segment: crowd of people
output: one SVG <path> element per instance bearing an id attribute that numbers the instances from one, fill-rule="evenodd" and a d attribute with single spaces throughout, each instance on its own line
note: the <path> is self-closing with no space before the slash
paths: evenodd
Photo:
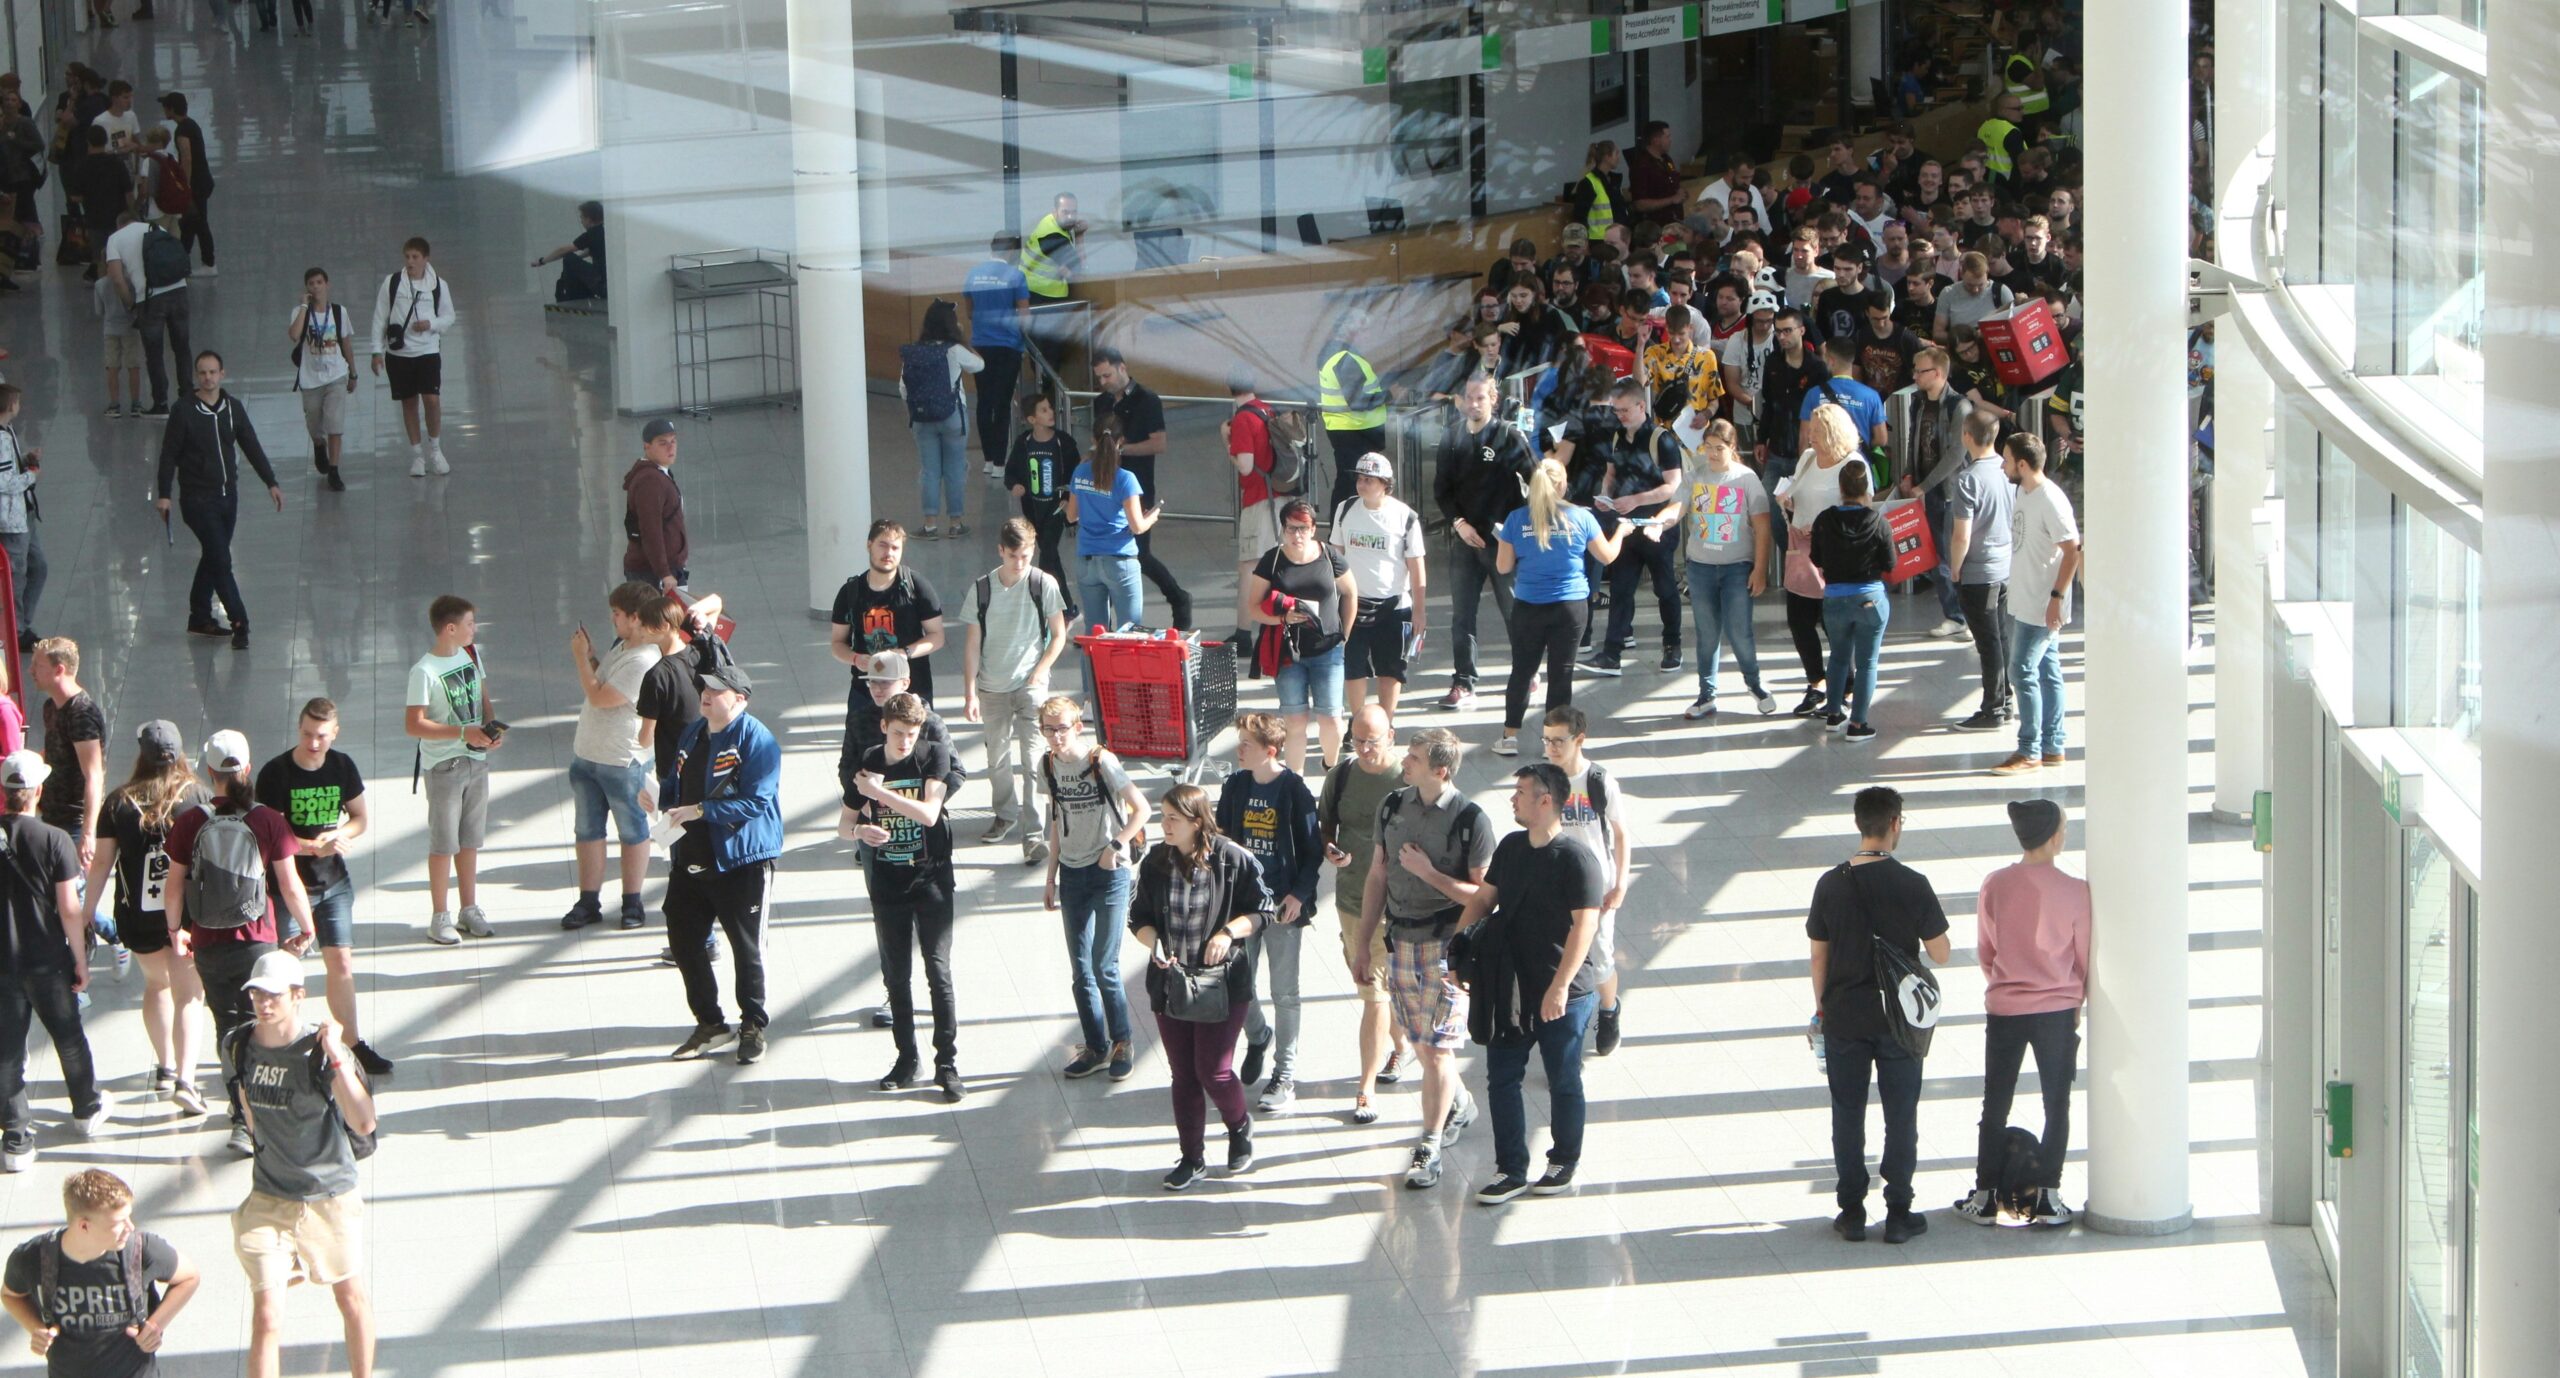
<path id="1" fill-rule="evenodd" d="M 1195 598 L 1154 544 L 1169 439 L 1164 404 L 1115 347 L 1092 348 L 1093 425 L 1022 371 L 1044 336 L 1029 307 L 1070 294 L 1085 225 L 1068 195 L 1026 237 L 1006 236 L 901 354 L 901 392 L 922 464 L 918 528 L 882 517 L 831 608 L 831 654 L 849 670 L 836 825 L 861 870 L 895 1056 L 875 1086 L 962 1101 L 956 817 L 970 774 L 945 708 L 982 730 L 990 816 L 979 845 L 1016 847 L 1062 924 L 1077 1028 L 1061 1075 L 1128 1080 L 1140 1062 L 1123 959 L 1134 960 L 1170 1081 L 1177 1192 L 1209 1175 L 1209 1114 L 1226 1133 L 1225 1176 L 1253 1169 L 1256 1118 L 1295 1113 L 1304 1069 L 1333 1056 L 1358 1069 L 1350 1121 L 1378 1123 L 1381 1085 L 1420 1075 L 1406 1190 L 1435 1189 L 1466 1129 L 1491 1117 L 1483 1205 L 1572 1191 L 1587 1142 L 1582 1063 L 1621 1046 L 1628 995 L 1616 923 L 1639 876 L 1624 786 L 1597 760 L 1576 677 L 1629 674 L 1649 589 L 1662 674 L 1695 671 L 1688 721 L 1713 721 L 1728 652 L 1755 717 L 1800 686 L 1795 716 L 1869 743 L 1895 583 L 1926 584 L 1940 615 L 1929 636 L 1972 638 L 1982 698 L 1951 730 L 2018 729 L 2012 779 L 2065 761 L 2058 635 L 2070 620 L 2080 549 L 2065 473 L 2079 452 L 2072 375 L 2030 394 L 1986 360 L 1984 318 L 2036 300 L 2078 354 L 2077 37 L 2063 6 L 2044 6 L 1972 147 L 1933 157 L 1899 124 L 1867 153 L 1845 136 L 1770 176 L 1737 155 L 1693 198 L 1671 165 L 1665 125 L 1589 150 L 1552 255 L 1518 240 L 1430 357 L 1381 369 L 1354 320 L 1314 363 L 1314 419 L 1266 401 L 1252 369 L 1232 371 L 1220 449 L 1237 482 L 1235 632 L 1222 646 L 1271 681 L 1276 709 L 1237 715 L 1233 773 L 1152 792 L 1059 689 L 1079 629 L 1150 625 L 1151 585 L 1171 626 L 1195 631 Z M 359 1171 L 394 1064 L 360 1035 L 349 854 L 369 832 L 364 780 L 325 697 L 301 706 L 291 747 L 260 762 L 241 731 L 216 731 L 191 754 L 170 722 L 141 725 L 123 784 L 109 788 L 112 737 L 71 640 L 32 631 L 45 568 L 26 518 L 42 457 L 16 440 L 17 389 L 0 384 L 0 525 L 41 710 L 40 747 L 0 758 L 0 1171 L 26 1171 L 39 1153 L 25 1076 L 29 1025 L 40 1019 L 61 1058 L 73 1136 L 95 1134 L 107 1109 L 82 1022 L 92 961 L 141 965 L 151 1093 L 192 1118 L 221 1107 L 253 1180 L 232 1224 L 255 1297 L 250 1372 L 276 1373 L 283 1288 L 300 1279 L 334 1288 L 356 1373 L 372 1365 Z M 673 422 L 654 420 L 625 478 L 625 580 L 567 646 L 581 696 L 569 757 L 577 891 L 559 927 L 601 925 L 611 859 L 620 929 L 647 927 L 646 883 L 664 851 L 662 916 L 690 1025 L 670 1056 L 760 1062 L 773 1048 L 764 930 L 783 841 L 782 752 L 714 595 L 697 594 Z M 61 261 L 96 280 L 111 414 L 165 419 L 153 495 L 199 539 L 187 630 L 247 646 L 250 620 L 229 562 L 244 459 L 281 511 L 279 480 L 216 351 L 191 347 L 187 281 L 213 272 L 204 140 L 174 91 L 142 131 L 130 86 L 73 66 L 42 157 L 62 174 Z M 1948 926 L 1934 886 L 1896 858 L 1903 801 L 1881 786 L 1856 796 L 1858 847 L 1810 896 L 1811 1037 L 1831 1087 L 1840 1235 L 1865 1237 L 1869 1089 L 1884 1101 L 1884 1239 L 1898 1245 L 1927 1228 L 1912 1195 L 1916 1106 Z M 1974 1223 L 2069 1224 L 2059 1190 L 2091 926 L 2087 885 L 2059 870 L 2062 810 L 2032 797 L 2009 806 L 2022 854 L 1978 895 L 1990 1056 L 1975 1183 L 1953 1214 Z M 94 1168 L 65 1182 L 65 1224 L 9 1256 L 0 1300 L 57 1372 L 135 1372 L 197 1289 L 195 1265 L 131 1219 L 131 1188 Z M 449 946 L 497 932 L 478 895 L 494 758 L 508 747 L 471 599 L 448 593 L 424 608 L 401 717 L 425 798 L 426 939 Z M 411 477 L 441 476 L 440 339 L 456 322 L 453 292 L 416 238 L 372 291 L 365 336 L 316 266 L 286 322 L 315 468 L 336 492 L 359 351 L 401 404 Z M 1401 715 L 1472 707 L 1484 669 L 1487 590 L 1511 647 L 1494 755 L 1536 755 L 1511 773 L 1506 827 L 1456 784 L 1468 741 Z M 992 523 L 997 560 L 951 603 L 907 559 L 909 541 L 968 538 L 968 430 L 1019 513 Z M 1362 1004 L 1354 1048 L 1306 1046 L 1306 938 L 1329 878 L 1338 946 Z M 19 254 L 41 240 L 15 85 L 0 81 L 0 187 Z M 589 203 L 580 241 L 553 251 L 563 301 L 603 293 L 602 212 Z M 1446 692 L 1416 704 L 1434 588 L 1449 587 Z M 1778 588 L 1802 684 L 1761 663 L 1754 612 Z M 2027 1050 L 2043 1078 L 2044 1133 L 2021 1140 L 2006 1119 Z M 1545 1156 L 1533 1157 L 1523 1083 L 1534 1051 L 1549 1095 Z M 1422 452 L 1431 494 L 1398 493 L 1397 442 Z M 1918 562 L 1887 504 L 1916 504 L 1934 558 Z"/>

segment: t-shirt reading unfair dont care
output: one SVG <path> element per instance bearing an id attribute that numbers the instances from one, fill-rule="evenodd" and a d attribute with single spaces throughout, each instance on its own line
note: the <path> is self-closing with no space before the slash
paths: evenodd
<path id="1" fill-rule="evenodd" d="M 428 722 L 443 726 L 474 726 L 484 721 L 486 676 L 484 664 L 470 647 L 447 656 L 431 650 L 412 665 L 406 687 L 405 706 L 425 708 Z M 486 754 L 458 736 L 450 739 L 419 739 L 418 749 L 425 765 L 430 767 L 458 758 L 485 759 Z"/>
<path id="2" fill-rule="evenodd" d="M 365 793 L 364 779 L 349 755 L 331 749 L 317 769 L 304 769 L 290 750 L 263 766 L 256 780 L 255 795 L 259 803 L 282 814 L 299 840 L 308 841 L 345 820 L 347 804 Z M 348 868 L 342 855 L 298 855 L 295 862 L 309 893 L 315 896 L 347 876 Z"/>
<path id="3" fill-rule="evenodd" d="M 45 1323 L 58 1331 L 44 1363 L 51 1378 L 146 1378 L 157 1373 L 156 1356 L 143 1351 L 125 1330 L 138 1322 L 125 1272 L 124 1248 L 112 1248 L 85 1263 L 56 1255 L 53 1290 L 41 1296 L 44 1252 L 58 1249 L 55 1232 L 50 1230 L 17 1246 L 9 1255 L 0 1286 L 34 1300 Z M 157 1309 L 164 1285 L 174 1278 L 180 1256 L 172 1243 L 154 1232 L 138 1231 L 146 1307 Z"/>
<path id="4" fill-rule="evenodd" d="M 865 654 L 901 649 L 924 639 L 924 623 L 944 616 L 944 608 L 930 583 L 919 573 L 902 568 L 885 589 L 873 589 L 867 572 L 848 579 L 840 589 L 830 615 L 833 624 L 847 627 L 850 647 Z M 930 657 L 917 657 L 910 660 L 910 690 L 930 706 L 933 700 L 933 671 Z M 852 693 L 867 694 L 860 670 L 853 671 Z"/>

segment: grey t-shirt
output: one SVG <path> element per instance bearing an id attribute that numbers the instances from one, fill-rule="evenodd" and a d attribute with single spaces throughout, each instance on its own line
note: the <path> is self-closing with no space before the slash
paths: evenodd
<path id="1" fill-rule="evenodd" d="M 1053 754 L 1042 757 L 1044 788 L 1049 788 L 1059 825 L 1058 862 L 1063 866 L 1091 867 L 1099 862 L 1104 845 L 1127 820 L 1118 801 L 1131 782 L 1114 756 L 1097 748 L 1082 766 L 1068 767 Z M 1125 855 L 1119 861 L 1124 868 L 1133 866 L 1136 859 Z"/>
<path id="2" fill-rule="evenodd" d="M 288 1200 L 319 1200 L 345 1195 L 358 1187 L 357 1164 L 348 1135 L 331 1106 L 331 1093 L 315 1070 L 316 1026 L 307 1026 L 291 1044 L 273 1049 L 260 1046 L 252 1032 L 241 1044 L 242 1088 L 252 1112 L 256 1146 L 252 1185 L 257 1192 Z"/>
<path id="3" fill-rule="evenodd" d="M 1463 792 L 1453 787 L 1444 791 L 1437 805 L 1426 804 L 1412 787 L 1391 792 L 1380 805 L 1376 837 L 1386 856 L 1387 892 L 1385 910 L 1389 922 L 1417 923 L 1453 916 L 1457 906 L 1422 879 L 1409 873 L 1398 859 L 1405 844 L 1417 844 L 1446 876 L 1463 879 L 1490 862 L 1495 844 L 1491 822 L 1478 811 L 1469 836 L 1462 840 L 1460 822 L 1473 807 Z"/>
<path id="4" fill-rule="evenodd" d="M 1994 455 L 1967 463 L 1949 483 L 1949 520 L 1970 519 L 1969 544 L 1956 582 L 1975 585 L 2006 583 L 2010 567 L 2012 512 L 2016 490 L 2003 474 L 2000 460 Z"/>
<path id="5" fill-rule="evenodd" d="M 1749 564 L 1756 559 L 1759 547 L 1753 519 L 1770 516 L 1770 499 L 1762 479 L 1748 467 L 1737 464 L 1718 471 L 1699 463 L 1682 470 L 1684 553 L 1690 562 L 1711 565 Z"/>
<path id="6" fill-rule="evenodd" d="M 985 576 L 988 598 L 985 623 L 982 627 L 977 687 L 982 692 L 1006 693 L 1023 689 L 1049 640 L 1049 615 L 1063 611 L 1064 599 L 1054 578 L 1035 567 L 1009 587 L 994 573 Z M 950 615 L 964 626 L 977 621 L 977 589 L 975 583 Z"/>

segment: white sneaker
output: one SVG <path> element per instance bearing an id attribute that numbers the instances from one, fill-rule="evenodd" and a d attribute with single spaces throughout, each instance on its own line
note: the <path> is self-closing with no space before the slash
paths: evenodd
<path id="1" fill-rule="evenodd" d="M 218 268 L 214 265 L 209 263 L 193 268 L 190 273 L 191 277 L 213 278 L 218 276 Z"/>
<path id="2" fill-rule="evenodd" d="M 93 1140 L 102 1132 L 108 1122 L 108 1109 L 103 1099 L 100 1106 L 93 1114 L 75 1121 L 75 1130 L 83 1140 Z"/>
<path id="3" fill-rule="evenodd" d="M 408 475 L 413 478 L 424 478 L 428 473 L 424 447 L 412 444 L 412 459 L 408 469 Z"/>
<path id="4" fill-rule="evenodd" d="M 1930 628 L 1927 635 L 1933 638 L 1944 639 L 1964 635 L 1967 630 L 1965 624 L 1949 619 L 1944 619 Z"/>
<path id="5" fill-rule="evenodd" d="M 1776 714 L 1779 705 L 1775 697 L 1765 692 L 1761 692 L 1755 695 L 1757 711 L 1763 716 Z"/>
<path id="6" fill-rule="evenodd" d="M 466 905 L 459 912 L 459 926 L 462 932 L 473 938 L 486 938 L 494 936 L 494 931 L 487 921 L 484 910 L 479 905 Z"/>
<path id="7" fill-rule="evenodd" d="M 438 911 L 432 916 L 428 929 L 428 936 L 431 942 L 441 945 L 456 945 L 461 940 L 456 927 L 455 917 L 451 911 Z"/>
<path id="8" fill-rule="evenodd" d="M 1293 1080 L 1285 1077 L 1275 1077 L 1266 1087 L 1258 1099 L 1257 1110 L 1266 1113 L 1280 1113 L 1292 1109 L 1296 1100 Z"/>
<path id="9" fill-rule="evenodd" d="M 425 448 L 430 473 L 438 476 L 450 474 L 450 467 L 443 452 L 438 438 L 431 437 L 427 440 Z"/>

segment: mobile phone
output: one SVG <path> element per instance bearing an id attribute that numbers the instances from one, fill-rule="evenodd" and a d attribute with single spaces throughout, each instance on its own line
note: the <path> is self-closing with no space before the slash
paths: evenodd
<path id="1" fill-rule="evenodd" d="M 490 719 L 481 724 L 484 733 L 494 738 L 501 736 L 508 730 L 508 724 L 500 720 Z"/>

